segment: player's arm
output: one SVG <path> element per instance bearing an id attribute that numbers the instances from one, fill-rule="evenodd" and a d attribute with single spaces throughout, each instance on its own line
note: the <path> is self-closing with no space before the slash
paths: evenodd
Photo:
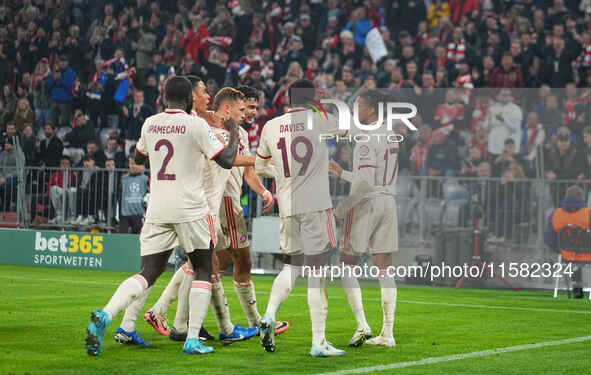
<path id="1" fill-rule="evenodd" d="M 256 152 L 256 158 L 254 166 L 254 170 L 257 175 L 268 178 L 274 178 L 274 171 L 272 165 L 272 161 L 271 154 L 269 148 L 267 144 L 268 131 L 268 127 L 265 125 L 261 134 L 260 139 L 259 146 Z"/>
<path id="2" fill-rule="evenodd" d="M 254 168 L 251 166 L 249 167 L 245 167 L 244 174 L 244 178 L 249 187 L 257 194 L 264 199 L 265 203 L 263 210 L 264 213 L 267 214 L 273 209 L 274 201 L 272 193 L 265 188 L 260 179 L 255 172 Z"/>
<path id="3" fill-rule="evenodd" d="M 142 128 L 142 133 L 136 145 L 135 159 L 135 163 L 139 165 L 144 165 L 145 163 L 148 159 L 148 150 L 146 142 L 146 139 L 143 133 L 144 133 L 144 129 L 149 128 L 144 124 Z"/>
<path id="4" fill-rule="evenodd" d="M 220 166 L 225 169 L 230 169 L 233 167 L 238 151 L 238 136 L 239 132 L 236 124 L 233 119 L 228 119 L 223 122 L 225 128 L 229 133 L 229 139 L 228 143 L 223 150 L 216 155 L 213 159 Z"/>
<path id="5" fill-rule="evenodd" d="M 239 153 L 236 157 L 233 165 L 236 167 L 253 167 L 255 164 L 255 156 L 245 155 L 241 155 Z"/>

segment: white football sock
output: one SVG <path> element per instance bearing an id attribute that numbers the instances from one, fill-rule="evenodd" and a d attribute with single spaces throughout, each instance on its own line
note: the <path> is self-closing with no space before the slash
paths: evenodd
<path id="1" fill-rule="evenodd" d="M 128 305 L 125 311 L 123 319 L 120 325 L 122 329 L 128 332 L 132 332 L 135 331 L 135 323 L 137 319 L 141 313 L 147 298 L 151 291 L 153 287 L 148 287 L 139 298 L 135 299 L 132 303 Z"/>
<path id="2" fill-rule="evenodd" d="M 166 314 L 171 303 L 177 299 L 178 297 L 179 288 L 183 278 L 187 264 L 185 263 L 182 267 L 177 270 L 156 303 L 151 309 L 156 315 L 162 316 Z"/>
<path id="3" fill-rule="evenodd" d="M 369 327 L 365 317 L 364 308 L 362 300 L 362 295 L 359 283 L 357 278 L 353 276 L 344 274 L 342 278 L 342 282 L 344 290 L 353 313 L 357 322 L 357 328 L 360 329 Z"/>
<path id="4" fill-rule="evenodd" d="M 249 327 L 256 327 L 259 325 L 261 316 L 258 311 L 254 286 L 251 280 L 247 282 L 240 282 L 234 281 L 234 287 L 237 294 L 242 307 L 246 315 L 249 322 Z"/>
<path id="5" fill-rule="evenodd" d="M 232 323 L 230 319 L 230 315 L 225 294 L 224 288 L 219 275 L 212 276 L 212 298 L 211 302 L 218 327 L 220 333 L 228 335 L 232 333 L 234 329 L 234 325 Z"/>
<path id="6" fill-rule="evenodd" d="M 187 338 L 192 338 L 199 339 L 199 334 L 204 318 L 205 320 L 211 297 L 211 290 L 212 286 L 210 282 L 194 280 L 192 283 L 190 293 L 190 304 L 189 323 L 188 327 Z"/>
<path id="7" fill-rule="evenodd" d="M 111 320 L 137 298 L 141 296 L 144 291 L 148 288 L 148 283 L 142 275 L 137 274 L 122 282 L 108 303 L 103 309 L 109 316 Z"/>
<path id="8" fill-rule="evenodd" d="M 324 283 L 325 279 L 312 276 L 308 277 L 308 303 L 310 312 L 312 327 L 312 345 L 321 345 L 325 340 L 325 329 L 328 307 L 326 291 Z"/>
<path id="9" fill-rule="evenodd" d="M 190 295 L 191 286 L 194 279 L 194 272 L 187 268 L 183 273 L 181 283 L 179 287 L 178 296 L 178 303 L 173 326 L 177 332 L 181 333 L 185 333 L 187 330 L 189 317 Z"/>
<path id="10" fill-rule="evenodd" d="M 397 290 L 395 278 L 384 275 L 379 277 L 379 281 L 381 289 L 381 301 L 383 312 L 383 324 L 381 336 L 393 337 L 393 328 L 394 324 L 397 294 Z"/>
<path id="11" fill-rule="evenodd" d="M 293 266 L 288 264 L 284 264 L 283 268 L 274 280 L 268 304 L 265 315 L 270 317 L 274 320 L 276 320 L 276 313 L 281 305 L 289 295 L 297 278 L 301 273 L 301 266 Z"/>

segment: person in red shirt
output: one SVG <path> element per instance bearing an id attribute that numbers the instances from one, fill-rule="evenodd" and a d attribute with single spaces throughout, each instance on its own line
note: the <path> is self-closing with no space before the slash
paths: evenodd
<path id="1" fill-rule="evenodd" d="M 185 55 L 190 54 L 196 64 L 209 58 L 209 49 L 208 42 L 209 34 L 206 22 L 199 14 L 193 18 L 191 30 L 184 26 L 184 36 L 181 41 L 180 46 L 185 51 Z"/>
<path id="2" fill-rule="evenodd" d="M 69 212 L 69 222 L 75 221 L 76 217 L 76 209 L 75 205 L 76 201 L 76 176 L 73 171 L 69 171 L 68 185 L 64 184 L 64 178 L 65 170 L 69 170 L 71 167 L 70 159 L 65 155 L 60 161 L 60 169 L 51 174 L 49 184 L 47 188 L 46 194 L 49 194 L 52 205 L 56 213 L 56 217 L 48 222 L 50 224 L 54 223 L 63 224 L 66 211 Z M 64 202 L 66 207 L 64 210 Z"/>

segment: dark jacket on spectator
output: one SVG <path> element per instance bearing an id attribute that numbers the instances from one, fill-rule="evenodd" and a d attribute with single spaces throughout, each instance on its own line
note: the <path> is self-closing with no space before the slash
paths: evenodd
<path id="1" fill-rule="evenodd" d="M 70 143 L 70 147 L 80 148 L 84 148 L 89 140 L 95 138 L 95 129 L 93 124 L 89 121 L 86 125 L 82 126 L 77 126 L 73 128 L 71 132 L 65 135 L 65 140 Z"/>
<path id="2" fill-rule="evenodd" d="M 153 115 L 155 110 L 150 106 L 143 104 L 140 109 L 138 117 L 134 117 L 133 104 L 127 107 L 129 108 L 129 116 L 127 117 L 121 114 L 121 120 L 120 127 L 122 130 L 124 139 L 131 140 L 138 140 L 141 134 L 141 129 L 145 119 Z"/>
<path id="3" fill-rule="evenodd" d="M 545 170 L 548 171 L 553 171 L 556 175 L 556 180 L 572 180 L 577 179 L 578 175 L 585 172 L 585 162 L 582 154 L 576 150 L 575 146 L 571 144 L 571 146 L 565 154 L 561 155 L 557 148 L 553 148 L 548 154 L 546 159 Z"/>
<path id="4" fill-rule="evenodd" d="M 448 139 L 438 145 L 432 144 L 429 150 L 426 162 L 426 169 L 440 170 L 443 175 L 446 170 L 457 170 L 457 147 L 453 141 Z"/>
<path id="5" fill-rule="evenodd" d="M 41 140 L 39 149 L 36 153 L 36 157 L 39 162 L 44 164 L 47 167 L 58 167 L 62 156 L 64 147 L 62 141 L 56 136 L 51 137 L 53 138 Z"/>

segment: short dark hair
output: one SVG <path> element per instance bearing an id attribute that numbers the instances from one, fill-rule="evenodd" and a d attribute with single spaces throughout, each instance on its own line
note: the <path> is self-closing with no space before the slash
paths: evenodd
<path id="1" fill-rule="evenodd" d="M 377 114 L 379 111 L 379 104 L 384 102 L 385 101 L 382 94 L 377 90 L 373 89 L 367 89 L 369 90 L 364 90 L 359 96 L 359 98 L 362 98 L 369 107 L 373 109 Z"/>
<path id="2" fill-rule="evenodd" d="M 90 155 L 87 154 L 83 156 L 82 160 L 83 162 L 92 160 L 95 161 L 95 159 Z"/>
<path id="3" fill-rule="evenodd" d="M 191 82 L 192 88 L 194 90 L 195 90 L 200 82 L 204 83 L 202 79 L 198 76 L 194 75 L 189 75 L 185 77 Z"/>
<path id="4" fill-rule="evenodd" d="M 507 138 L 504 143 L 505 145 L 510 144 L 515 144 L 515 140 L 514 142 L 513 138 Z"/>
<path id="5" fill-rule="evenodd" d="M 315 98 L 315 88 L 314 84 L 310 81 L 305 79 L 298 79 L 289 86 L 289 97 L 291 106 L 298 105 L 302 105 L 311 100 Z"/>
<path id="6" fill-rule="evenodd" d="M 53 129 L 55 129 L 55 125 L 51 122 L 49 121 L 45 123 L 44 126 L 45 128 L 45 126 L 49 126 Z"/>
<path id="7" fill-rule="evenodd" d="M 169 79 L 166 84 L 165 89 L 165 96 L 166 100 L 170 102 L 183 103 L 187 102 L 188 98 L 192 95 L 192 84 L 187 78 L 179 76 L 174 76 Z"/>
<path id="8" fill-rule="evenodd" d="M 244 95 L 245 99 L 253 99 L 258 101 L 259 94 L 258 90 L 252 87 L 248 86 L 242 86 L 237 89 Z"/>
<path id="9" fill-rule="evenodd" d="M 71 159 L 70 157 L 66 155 L 62 155 L 60 159 L 60 161 L 65 160 L 66 160 L 71 163 Z"/>

